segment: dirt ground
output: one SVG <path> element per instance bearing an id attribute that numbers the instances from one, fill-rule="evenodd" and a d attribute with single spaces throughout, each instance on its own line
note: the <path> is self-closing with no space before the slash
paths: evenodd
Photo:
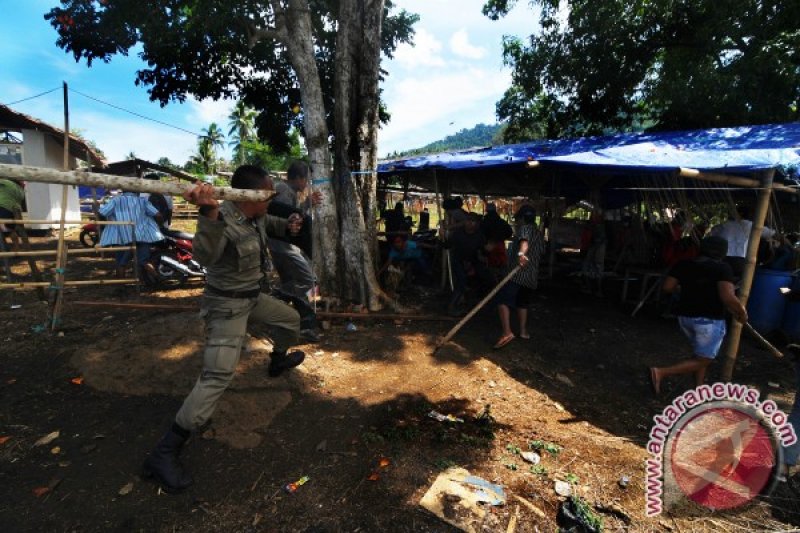
<path id="1" fill-rule="evenodd" d="M 319 344 L 305 346 L 307 361 L 286 377 L 268 379 L 266 373 L 270 341 L 260 332 L 253 332 L 231 388 L 224 395 L 209 430 L 192 438 L 182 457 L 196 484 L 182 495 L 166 495 L 138 476 L 142 460 L 169 424 L 199 372 L 204 327 L 196 312 L 89 307 L 74 303 L 78 300 L 144 302 L 194 306 L 198 304 L 201 286 L 121 297 L 113 286 L 68 290 L 62 326 L 56 333 L 42 331 L 47 308 L 32 292 L 0 292 L 0 336 L 4 363 L 0 367 L 0 530 L 5 531 L 363 531 L 456 531 L 418 504 L 438 474 L 455 465 L 506 489 L 507 504 L 489 508 L 482 531 L 554 531 L 561 498 L 554 491 L 555 480 L 567 481 L 593 507 L 608 531 L 724 531 L 785 530 L 800 525 L 796 496 L 785 487 L 740 514 L 644 517 L 644 449 L 653 416 L 691 383 L 671 380 L 666 394 L 654 399 L 645 372 L 647 365 L 673 363 L 686 353 L 686 344 L 673 322 L 645 312 L 635 319 L 612 298 L 598 299 L 582 295 L 571 284 L 544 283 L 531 315 L 531 340 L 517 339 L 500 351 L 490 349 L 499 327 L 492 309 L 479 314 L 446 346 L 433 355 L 434 344 L 452 323 L 355 320 L 357 331 L 348 331 L 344 321 L 333 322 Z M 788 410 L 795 390 L 790 366 L 745 341 L 735 375 L 738 382 L 750 384 Z M 87 258 L 69 262 L 67 277 L 110 277 L 111 259 Z M 406 301 L 419 312 L 441 312 L 447 300 L 432 289 L 406 295 Z M 541 447 L 542 464 L 533 467 L 520 457 L 532 447 Z M 462 418 L 465 422 L 439 422 L 426 415 L 431 409 Z M 310 480 L 290 494 L 282 487 L 304 476 Z M 709 380 L 718 379 L 722 364 L 714 363 Z M 55 431 L 59 435 L 42 446 L 35 443 Z M 18 263 L 14 273 L 23 274 L 27 267 Z M 35 239 L 36 246 L 47 246 L 47 239 Z"/>

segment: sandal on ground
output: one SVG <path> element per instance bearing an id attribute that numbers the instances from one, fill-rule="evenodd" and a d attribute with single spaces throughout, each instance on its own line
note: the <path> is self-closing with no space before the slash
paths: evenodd
<path id="1" fill-rule="evenodd" d="M 505 346 L 512 341 L 515 337 L 513 333 L 508 335 L 507 335 L 500 338 L 493 347 L 493 349 L 499 349 Z"/>
<path id="2" fill-rule="evenodd" d="M 654 367 L 650 367 L 649 370 L 650 380 L 652 389 L 655 395 L 660 395 L 660 387 L 658 382 L 656 378 L 656 370 Z"/>

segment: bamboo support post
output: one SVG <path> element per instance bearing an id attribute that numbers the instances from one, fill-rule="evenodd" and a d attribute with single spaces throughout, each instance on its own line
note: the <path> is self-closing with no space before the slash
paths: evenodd
<path id="1" fill-rule="evenodd" d="M 508 273 L 495 287 L 492 291 L 488 294 L 440 340 L 436 344 L 434 350 L 434 354 L 460 330 L 481 308 L 496 295 L 502 287 L 506 285 L 521 268 L 522 266 L 518 265 Z"/>
<path id="2" fill-rule="evenodd" d="M 194 184 L 183 184 L 117 176 L 98 173 L 91 173 L 79 170 L 64 172 L 52 169 L 22 165 L 0 164 L 0 178 L 20 180 L 30 182 L 36 182 L 103 187 L 107 189 L 119 189 L 136 192 L 160 193 L 175 196 L 180 196 L 194 187 Z M 235 189 L 228 187 L 213 187 L 213 196 L 218 199 L 237 201 L 267 201 L 275 194 L 270 191 L 258 190 Z"/>
<path id="3" fill-rule="evenodd" d="M 769 169 L 762 174 L 755 212 L 747 248 L 746 263 L 742 277 L 739 298 L 743 306 L 747 304 L 756 266 L 756 259 L 760 240 L 769 207 L 769 203 L 772 191 L 772 182 L 774 175 L 774 169 Z M 725 361 L 722 374 L 722 378 L 726 381 L 731 381 L 736 361 L 743 326 L 739 321 L 732 321 L 725 356 Z"/>
<path id="4" fill-rule="evenodd" d="M 63 303 L 63 289 L 65 278 L 66 258 L 65 247 L 65 225 L 68 197 L 68 184 L 62 184 L 60 219 L 58 235 L 56 258 L 56 264 L 54 280 L 55 295 L 51 309 L 51 330 L 55 330 L 60 320 L 61 311 Z M 66 82 L 63 82 L 63 89 L 64 115 L 64 122 L 63 171 L 68 171 L 70 166 L 69 163 L 69 112 L 68 89 Z"/>

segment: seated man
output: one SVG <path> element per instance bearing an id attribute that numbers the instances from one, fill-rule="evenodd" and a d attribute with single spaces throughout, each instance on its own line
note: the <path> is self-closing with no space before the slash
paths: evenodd
<path id="1" fill-rule="evenodd" d="M 481 217 L 474 213 L 469 213 L 463 227 L 453 231 L 447 245 L 451 251 L 453 282 L 453 293 L 448 306 L 448 311 L 452 316 L 459 313 L 458 307 L 465 294 L 470 275 L 474 276 L 477 281 L 480 292 L 484 292 L 492 283 L 492 276 L 487 266 L 487 238 L 480 229 Z"/>
<path id="2" fill-rule="evenodd" d="M 395 236 L 392 241 L 392 245 L 389 251 L 387 265 L 383 270 L 390 265 L 400 263 L 410 267 L 413 275 L 418 282 L 427 283 L 432 277 L 432 273 L 430 263 L 422 248 L 431 247 L 428 245 L 422 244 L 408 239 L 401 236 Z"/>

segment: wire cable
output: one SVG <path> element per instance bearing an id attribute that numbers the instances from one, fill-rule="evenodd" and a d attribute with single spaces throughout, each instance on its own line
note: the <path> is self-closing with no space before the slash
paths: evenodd
<path id="1" fill-rule="evenodd" d="M 178 130 L 192 135 L 196 137 L 203 137 L 202 134 L 185 129 L 181 127 L 170 124 L 138 113 L 108 102 L 99 99 L 83 93 L 71 87 L 68 90 L 86 98 L 108 106 L 146 120 Z"/>
<path id="2" fill-rule="evenodd" d="M 30 100 L 40 97 L 58 90 L 62 89 L 62 87 L 58 87 L 51 89 L 35 95 L 15 101 L 8 103 L 0 104 L 6 106 L 10 106 L 14 105 Z"/>

